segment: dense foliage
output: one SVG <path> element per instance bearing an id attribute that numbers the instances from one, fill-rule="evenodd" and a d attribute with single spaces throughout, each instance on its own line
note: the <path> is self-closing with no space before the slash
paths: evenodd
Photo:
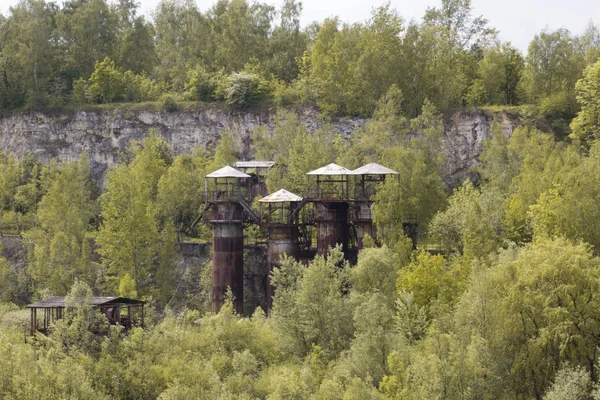
<path id="1" fill-rule="evenodd" d="M 564 29 L 542 31 L 532 39 L 526 54 L 497 38 L 497 33 L 483 16 L 473 16 L 470 0 L 442 0 L 439 7 L 429 8 L 421 20 L 408 22 L 388 4 L 375 9 L 365 22 L 346 24 L 333 17 L 302 28 L 299 23 L 303 4 L 296 0 L 285 0 L 279 9 L 265 3 L 242 0 L 220 0 L 203 13 L 192 0 L 162 0 L 149 19 L 138 14 L 139 4 L 134 1 L 74 0 L 58 4 L 41 0 L 22 0 L 0 18 L 0 109 L 61 107 L 95 103 L 160 101 L 169 110 L 178 101 L 220 101 L 245 107 L 260 102 L 316 105 L 326 115 L 372 115 L 379 99 L 395 84 L 405 95 L 403 114 L 415 117 L 426 98 L 439 109 L 458 108 L 468 106 L 533 104 L 565 134 L 568 130 L 568 123 L 578 110 L 577 97 L 585 96 L 583 87 L 574 87 L 586 68 L 600 57 L 600 30 L 591 23 L 580 37 Z M 573 128 L 586 131 L 583 120 Z M 588 81 L 594 72 L 587 71 Z"/>
<path id="2" fill-rule="evenodd" d="M 366 23 L 347 26 L 332 18 L 302 31 L 297 23 L 301 5 L 289 0 L 277 13 L 270 5 L 222 0 L 204 14 L 190 1 L 162 1 L 150 22 L 137 16 L 134 2 L 74 1 L 60 5 L 28 0 L 11 9 L 0 21 L 0 100 L 5 108 L 159 99 L 172 110 L 182 98 L 246 105 L 270 99 L 280 103 L 309 102 L 317 105 L 325 115 L 358 114 L 373 117 L 344 141 L 327 122 L 311 132 L 295 112 L 282 108 L 275 114 L 273 127 L 260 126 L 251 133 L 251 148 L 256 158 L 277 161 L 265 179 L 270 193 L 283 187 L 303 195 L 308 185 L 306 172 L 333 161 L 352 169 L 369 162 L 379 162 L 401 173 L 379 185 L 372 209 L 380 243 L 368 238 L 355 266 L 345 261 L 339 248 L 306 264 L 287 257 L 270 278 L 276 289 L 271 318 L 259 308 L 237 316 L 230 298 L 217 316 L 210 312 L 210 267 L 183 265 L 174 245 L 203 208 L 204 174 L 236 161 L 242 146 L 227 129 L 214 149 L 175 156 L 167 143 L 152 132 L 142 141 L 133 141 L 98 188 L 91 178 L 88 155 L 69 162 L 42 164 L 33 157 L 0 153 L 0 234 L 21 234 L 28 252 L 24 264 L 0 257 L 0 399 L 92 398 L 337 399 L 600 399 L 600 228 L 600 67 L 597 30 L 593 25 L 579 38 L 564 30 L 542 32 L 533 39 L 526 58 L 508 44 L 498 43 L 484 18 L 471 16 L 469 1 L 443 1 L 441 7 L 428 10 L 422 22 L 406 24 L 389 6 L 378 8 Z M 440 111 L 448 107 L 487 104 L 512 105 L 533 101 L 538 107 L 523 107 L 520 123 L 510 137 L 495 120 L 477 166 L 462 183 L 444 176 L 443 123 Z M 148 300 L 148 327 L 125 333 L 85 305 L 84 298 L 111 292 Z M 68 295 L 69 314 L 51 327 L 53 334 L 22 340 L 30 316 L 19 307 L 50 295 Z M 417 222 L 419 237 L 437 245 L 436 255 L 421 246 L 416 250 L 404 235 L 403 222 Z M 209 228 L 200 226 L 188 232 L 200 241 L 208 239 Z M 571 134 L 564 137 L 539 130 L 541 116 L 552 123 L 544 128 Z"/>

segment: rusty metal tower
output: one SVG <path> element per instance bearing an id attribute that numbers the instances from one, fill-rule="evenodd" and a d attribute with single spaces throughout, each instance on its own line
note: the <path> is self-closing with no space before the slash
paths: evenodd
<path id="1" fill-rule="evenodd" d="M 343 252 L 347 257 L 349 248 L 349 175 L 351 171 L 334 163 L 307 173 L 311 177 L 316 177 L 309 185 L 307 201 L 312 202 L 315 207 L 315 215 L 314 219 L 316 227 L 317 254 L 327 255 L 329 249 L 340 244 Z"/>
<path id="2" fill-rule="evenodd" d="M 266 181 L 266 176 L 270 168 L 271 168 L 275 165 L 275 161 L 239 161 L 234 164 L 235 168 L 251 176 L 248 187 L 248 199 L 252 199 L 257 196 L 266 196 L 268 193 L 265 181 Z"/>
<path id="3" fill-rule="evenodd" d="M 388 175 L 392 175 L 399 176 L 399 173 L 388 168 L 375 163 L 369 163 L 351 172 L 355 179 L 354 184 L 354 208 L 352 214 L 352 218 L 356 228 L 358 251 L 364 247 L 364 237 L 367 234 L 376 240 L 377 236 L 376 228 L 373 222 L 371 208 L 378 186 L 383 183 Z"/>
<path id="4" fill-rule="evenodd" d="M 270 282 L 271 273 L 274 268 L 281 266 L 280 261 L 284 254 L 291 257 L 298 258 L 299 244 L 300 211 L 304 205 L 303 198 L 292 193 L 284 189 L 280 190 L 261 199 L 261 214 L 262 226 L 268 228 L 268 240 L 267 245 L 268 255 L 269 273 L 267 279 L 266 300 L 267 298 L 267 313 L 270 315 L 272 307 L 273 289 Z"/>
<path id="5" fill-rule="evenodd" d="M 229 166 L 227 166 L 205 176 L 205 200 L 206 204 L 204 212 L 208 221 L 213 227 L 212 256 L 212 307 L 214 312 L 218 313 L 223 305 L 227 288 L 230 287 L 234 298 L 234 304 L 236 312 L 243 313 L 243 257 L 244 239 L 243 232 L 244 210 L 242 202 L 247 195 L 247 188 L 251 176 Z"/>

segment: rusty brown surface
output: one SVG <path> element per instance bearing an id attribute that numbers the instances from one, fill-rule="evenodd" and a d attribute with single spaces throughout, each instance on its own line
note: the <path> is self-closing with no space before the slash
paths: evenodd
<path id="1" fill-rule="evenodd" d="M 377 239 L 376 228 L 372 221 L 360 221 L 356 223 L 357 239 L 357 246 L 358 250 L 362 250 L 364 247 L 364 239 L 366 233 L 375 240 Z"/>
<path id="2" fill-rule="evenodd" d="M 358 250 L 364 249 L 364 238 L 367 233 L 370 236 L 376 241 L 377 237 L 376 228 L 372 220 L 372 215 L 370 206 L 370 202 L 357 202 L 356 213 L 356 218 L 355 222 L 357 239 L 357 246 Z"/>
<path id="3" fill-rule="evenodd" d="M 219 312 L 223 304 L 228 286 L 234 297 L 234 306 L 237 313 L 243 313 L 243 239 L 242 210 L 238 203 L 219 203 L 213 209 L 213 221 L 220 221 L 213 224 L 212 265 L 212 306 L 215 313 Z"/>
<path id="4" fill-rule="evenodd" d="M 215 203 L 212 209 L 211 221 L 221 221 L 225 223 L 229 221 L 243 221 L 243 210 L 239 203 L 231 201 L 233 202 L 223 202 Z"/>
<path id="5" fill-rule="evenodd" d="M 344 254 L 348 253 L 349 229 L 348 219 L 349 204 L 345 202 L 316 202 L 316 216 L 315 214 L 316 225 L 317 253 L 321 255 L 327 255 L 329 248 L 335 247 L 337 244 L 341 244 Z"/>

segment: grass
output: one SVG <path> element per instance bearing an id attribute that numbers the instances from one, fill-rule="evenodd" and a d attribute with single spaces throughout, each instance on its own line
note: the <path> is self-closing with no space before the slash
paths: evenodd
<path id="1" fill-rule="evenodd" d="M 495 112 L 493 113 L 499 112 L 503 112 L 520 115 L 527 109 L 536 106 L 527 104 L 515 106 L 499 105 L 491 105 L 481 106 L 477 108 L 484 111 Z"/>
<path id="2" fill-rule="evenodd" d="M 70 118 L 63 116 L 66 114 L 81 112 L 140 112 L 144 111 L 155 112 L 168 112 L 163 101 L 157 100 L 137 103 L 131 102 L 127 102 L 99 104 L 85 104 L 75 105 L 71 104 L 58 106 L 35 108 L 21 108 L 9 110 L 0 110 L 0 117 L 8 116 L 14 113 L 29 112 L 37 112 L 52 115 L 61 115 L 63 122 L 68 123 Z M 273 109 L 274 105 L 271 101 L 264 101 L 253 105 L 247 108 L 227 104 L 223 101 L 207 102 L 198 101 L 180 100 L 174 95 L 177 109 L 172 112 L 183 111 L 191 111 L 215 109 L 218 110 L 241 110 L 252 113 L 259 113 L 269 111 Z"/>

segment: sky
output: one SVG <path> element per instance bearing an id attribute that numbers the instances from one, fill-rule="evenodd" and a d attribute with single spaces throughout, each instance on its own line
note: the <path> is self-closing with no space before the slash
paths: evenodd
<path id="1" fill-rule="evenodd" d="M 546 27 L 552 29 L 565 28 L 576 34 L 582 33 L 590 21 L 600 24 L 600 0 L 472 0 L 473 12 L 475 16 L 482 15 L 488 19 L 491 25 L 499 30 L 501 40 L 508 41 L 525 53 L 529 43 L 534 36 Z M 330 16 L 338 16 L 342 21 L 351 23 L 363 21 L 368 18 L 372 9 L 386 3 L 386 0 L 369 1 L 353 0 L 302 0 L 303 5 L 302 22 L 304 26 L 313 21 L 321 21 Z M 405 20 L 420 20 L 428 6 L 436 8 L 442 1 L 428 0 L 390 0 L 391 4 Z M 150 15 L 160 0 L 139 0 L 141 5 L 139 10 L 146 15 Z M 0 0 L 0 12 L 6 15 L 9 7 L 18 3 L 18 0 Z M 196 0 L 200 9 L 204 11 L 210 8 L 217 0 Z M 284 0 L 259 0 L 279 7 Z"/>

